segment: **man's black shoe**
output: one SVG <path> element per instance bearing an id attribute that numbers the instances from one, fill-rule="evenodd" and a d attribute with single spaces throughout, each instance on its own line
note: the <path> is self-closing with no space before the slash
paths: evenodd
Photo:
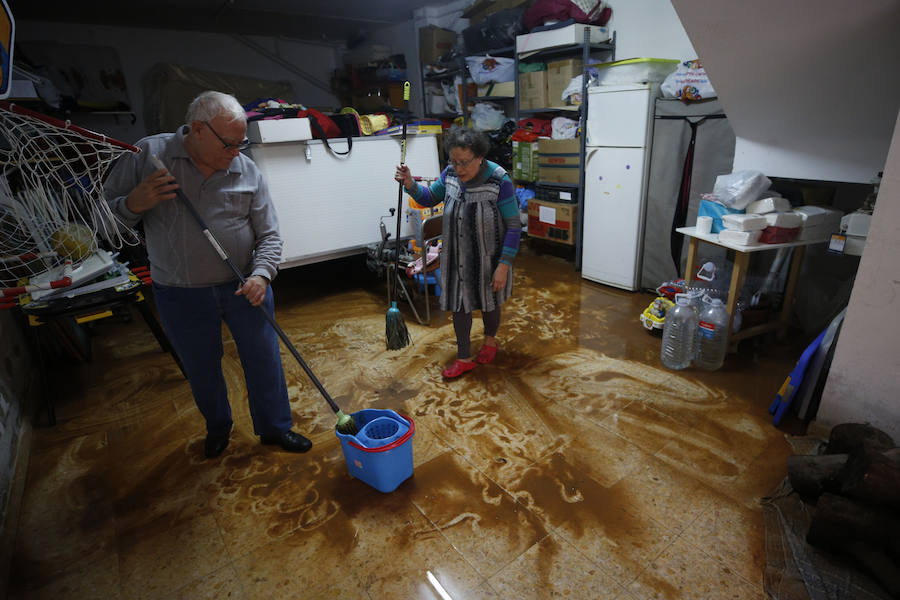
<path id="1" fill-rule="evenodd" d="M 261 444 L 276 444 L 286 451 L 304 453 L 311 449 L 312 445 L 311 441 L 303 436 L 290 430 L 277 434 L 260 436 Z"/>
<path id="2" fill-rule="evenodd" d="M 208 434 L 204 444 L 204 454 L 206 458 L 214 458 L 219 456 L 228 446 L 230 433 L 228 434 Z"/>

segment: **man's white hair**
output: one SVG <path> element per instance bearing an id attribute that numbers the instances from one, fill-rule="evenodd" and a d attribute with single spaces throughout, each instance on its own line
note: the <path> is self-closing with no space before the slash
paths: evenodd
<path id="1" fill-rule="evenodd" d="M 190 124 L 196 121 L 209 121 L 218 116 L 223 116 L 233 121 L 239 120 L 246 121 L 246 113 L 241 105 L 234 96 L 216 91 L 205 91 L 192 100 L 187 110 L 186 117 L 186 123 Z"/>

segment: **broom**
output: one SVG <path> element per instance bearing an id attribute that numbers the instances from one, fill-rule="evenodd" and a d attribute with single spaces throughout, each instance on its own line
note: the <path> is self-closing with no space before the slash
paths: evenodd
<path id="1" fill-rule="evenodd" d="M 328 393 L 286 335 L 271 315 L 260 305 L 259 307 L 264 316 L 329 405 L 338 418 L 336 428 L 338 432 L 349 435 L 356 435 L 358 431 L 353 415 L 344 414 Z M 229 266 L 241 285 L 245 284 L 245 279 L 240 271 L 230 258 L 224 249 L 206 225 L 201 216 L 193 205 L 180 189 L 176 189 L 176 195 L 183 203 L 196 221 L 202 232 L 222 260 Z M 166 169 L 164 164 L 157 156 L 152 155 L 151 160 L 157 169 Z"/>
<path id="2" fill-rule="evenodd" d="M 410 337 L 401 312 L 397 307 L 397 301 L 393 299 L 386 315 L 386 346 L 388 350 L 398 350 L 407 346 L 410 342 Z M 388 287 L 389 299 L 390 302 L 392 289 L 396 287 L 399 276 L 400 241 L 401 215 L 403 192 L 403 183 L 398 182 L 398 198 L 396 232 L 395 242 L 396 246 L 396 251 L 394 271 L 394 277 Z M 408 113 L 410 90 L 410 85 L 408 81 L 404 83 L 404 112 L 401 117 L 402 121 L 401 148 L 401 165 L 405 164 L 407 129 L 406 117 Z"/>

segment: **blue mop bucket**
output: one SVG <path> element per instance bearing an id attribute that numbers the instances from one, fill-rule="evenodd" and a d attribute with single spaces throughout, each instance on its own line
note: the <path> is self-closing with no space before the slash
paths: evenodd
<path id="1" fill-rule="evenodd" d="M 378 490 L 386 493 L 394 490 L 413 474 L 412 439 L 414 432 L 414 422 L 408 417 L 402 416 L 392 410 L 366 409 L 352 414 L 357 426 L 358 432 L 355 436 L 336 432 L 341 444 L 349 474 L 359 479 Z"/>

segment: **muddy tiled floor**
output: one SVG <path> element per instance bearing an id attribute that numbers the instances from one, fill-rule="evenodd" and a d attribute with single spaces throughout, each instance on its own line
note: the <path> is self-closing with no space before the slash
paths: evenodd
<path id="1" fill-rule="evenodd" d="M 169 356 L 161 352 L 142 321 L 96 323 L 92 363 L 52 373 L 59 424 L 35 429 L 12 569 L 12 594 L 27 598 L 255 598 L 439 599 L 428 573 L 455 599 L 538 599 L 763 598 L 764 530 L 759 500 L 781 480 L 789 447 L 766 413 L 768 404 L 798 355 L 798 343 L 746 344 L 716 373 L 665 370 L 658 361 L 660 340 L 643 329 L 636 318 L 653 296 L 623 292 L 582 280 L 567 260 L 525 249 L 517 263 L 515 296 L 505 305 L 499 358 L 454 381 L 443 381 L 439 370 L 456 355 L 452 327 L 441 313 L 431 327 L 419 326 L 406 314 L 414 344 L 401 351 L 386 351 L 384 286 L 355 259 L 287 270 L 275 281 L 277 319 L 345 412 L 386 407 L 413 417 L 414 476 L 387 495 L 348 475 L 331 412 L 288 352 L 283 350 L 296 429 L 315 441 L 308 455 L 292 455 L 259 443 L 252 433 L 239 362 L 232 342 L 226 343 L 225 370 L 236 418 L 230 445 L 218 460 L 202 459 L 204 428 L 184 379 Z M 472 338 L 477 352 L 480 324 L 477 318 Z"/>

